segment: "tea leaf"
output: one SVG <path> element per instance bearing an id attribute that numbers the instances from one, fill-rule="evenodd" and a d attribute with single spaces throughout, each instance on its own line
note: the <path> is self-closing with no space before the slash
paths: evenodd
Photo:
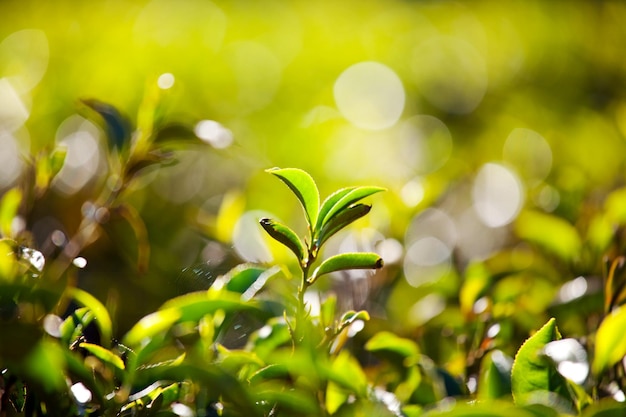
<path id="1" fill-rule="evenodd" d="M 592 364 L 592 370 L 597 375 L 621 360 L 626 354 L 626 341 L 623 330 L 626 326 L 626 308 L 621 307 L 615 310 L 604 318 L 599 327 L 596 334 L 595 352 Z"/>
<path id="2" fill-rule="evenodd" d="M 263 228 L 270 236 L 284 245 L 292 251 L 303 266 L 306 263 L 307 251 L 302 242 L 294 231 L 287 226 L 268 218 L 264 218 L 259 221 Z"/>
<path id="3" fill-rule="evenodd" d="M 129 331 L 123 338 L 123 343 L 131 347 L 137 347 L 141 345 L 144 340 L 148 340 L 155 335 L 170 328 L 175 323 L 181 318 L 181 312 L 174 308 L 170 308 L 157 311 L 146 316 L 139 320 Z"/>
<path id="4" fill-rule="evenodd" d="M 22 198 L 22 192 L 17 188 L 13 188 L 5 193 L 0 202 L 0 234 L 5 237 L 10 237 L 12 234 L 12 226 L 13 220 L 17 214 Z"/>
<path id="5" fill-rule="evenodd" d="M 107 347 L 110 345 L 112 337 L 112 322 L 108 312 L 102 303 L 93 296 L 87 292 L 77 288 L 69 288 L 68 291 L 70 296 L 76 300 L 81 305 L 90 309 L 95 317 L 96 323 L 100 330 L 101 336 L 101 342 L 103 346 Z"/>
<path id="6" fill-rule="evenodd" d="M 121 358 L 110 351 L 96 344 L 88 343 L 80 343 L 78 346 L 86 350 L 94 356 L 106 363 L 111 365 L 120 370 L 124 370 L 125 368 L 124 364 Z"/>
<path id="7" fill-rule="evenodd" d="M 573 401 L 568 388 L 566 379 L 559 373 L 552 362 L 542 353 L 545 346 L 551 342 L 562 338 L 556 326 L 556 322 L 553 317 L 540 329 L 528 339 L 524 343 L 517 352 L 511 371 L 511 381 L 513 397 L 517 404 L 525 404 L 530 395 L 538 391 L 552 392 L 561 396 L 569 402 Z"/>
<path id="8" fill-rule="evenodd" d="M 318 221 L 316 228 L 317 229 L 323 228 L 335 215 L 362 199 L 378 192 L 385 191 L 385 189 L 380 187 L 366 186 L 358 187 L 350 189 L 346 192 L 340 190 L 339 198 L 332 205 Z M 328 203 L 329 207 L 330 203 Z"/>
<path id="9" fill-rule="evenodd" d="M 363 204 L 357 204 L 347 208 L 331 219 L 324 225 L 318 236 L 315 240 L 315 244 L 317 248 L 321 247 L 323 243 L 340 230 L 362 217 L 370 212 L 371 206 Z"/>
<path id="10" fill-rule="evenodd" d="M 515 225 L 515 230 L 518 236 L 522 239 L 535 243 L 565 260 L 571 260 L 577 256 L 582 246 L 581 239 L 575 227 L 563 219 L 552 215 L 531 211 L 526 211 L 520 215 Z"/>
<path id="11" fill-rule="evenodd" d="M 312 232 L 317 220 L 320 201 L 319 192 L 313 178 L 303 170 L 295 168 L 287 168 L 283 169 L 277 168 L 273 168 L 265 171 L 277 176 L 280 179 L 292 190 L 299 200 L 304 210 L 309 226 Z"/>
<path id="12" fill-rule="evenodd" d="M 384 264 L 383 260 L 378 254 L 372 253 L 345 253 L 343 254 L 335 255 L 323 261 L 321 265 L 316 269 L 308 280 L 311 285 L 319 276 L 333 272 L 342 270 L 359 269 L 380 269 Z"/>

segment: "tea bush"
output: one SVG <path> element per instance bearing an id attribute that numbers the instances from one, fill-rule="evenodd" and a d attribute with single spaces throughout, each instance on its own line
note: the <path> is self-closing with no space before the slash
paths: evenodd
<path id="1" fill-rule="evenodd" d="M 333 253 L 322 250 L 332 237 L 370 213 L 371 206 L 360 201 L 385 190 L 374 186 L 354 186 L 339 189 L 322 200 L 314 179 L 298 168 L 273 168 L 266 171 L 285 184 L 303 208 L 305 234 L 273 218 L 261 217 L 258 226 L 296 258 L 285 264 L 241 263 L 220 274 L 201 263 L 180 270 L 179 280 L 198 279 L 200 287 L 171 298 L 124 330 L 119 330 L 110 311 L 117 304 L 98 298 L 77 284 L 78 274 L 90 260 L 84 257 L 90 245 L 97 245 L 112 221 L 124 222 L 132 233 L 134 264 L 139 277 L 150 268 L 150 230 L 129 199 L 134 184 L 155 165 L 166 171 L 180 149 L 205 145 L 189 130 L 153 117 L 157 98 L 144 101 L 134 129 L 115 107 L 90 99 L 82 102 L 107 133 L 108 163 L 107 177 L 82 206 L 79 224 L 73 237 L 50 236 L 56 247 L 44 256 L 33 240 L 32 232 L 19 224 L 36 208 L 64 163 L 65 151 L 60 147 L 33 157 L 20 185 L 4 193 L 0 205 L 0 370 L 0 409 L 3 415 L 83 415 L 358 416 L 499 416 L 622 415 L 624 397 L 626 341 L 622 331 L 626 323 L 624 262 L 622 240 L 626 194 L 619 188 L 609 194 L 603 207 L 590 215 L 588 224 L 573 226 L 555 215 L 526 210 L 517 221 L 518 235 L 526 245 L 499 252 L 465 266 L 459 293 L 449 297 L 444 309 L 408 332 L 378 312 L 341 308 L 343 295 L 325 278 L 338 272 L 357 269 L 386 271 L 395 280 L 400 271 L 384 264 L 378 253 L 357 251 Z M 583 276 L 567 281 L 583 263 L 592 265 L 605 255 L 604 277 Z"/>

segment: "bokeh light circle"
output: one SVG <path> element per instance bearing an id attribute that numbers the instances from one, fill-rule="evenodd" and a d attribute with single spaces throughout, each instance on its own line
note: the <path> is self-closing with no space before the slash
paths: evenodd
<path id="1" fill-rule="evenodd" d="M 399 77 L 392 69 L 378 62 L 367 61 L 355 64 L 345 70 L 337 79 L 334 85 L 333 92 L 336 105 L 343 116 L 354 125 L 362 129 L 375 130 L 385 129 L 394 125 L 399 119 L 404 109 L 405 101 L 405 90 Z"/>
<path id="2" fill-rule="evenodd" d="M 516 174 L 506 167 L 500 164 L 492 163 L 487 163 L 481 168 L 476 177 L 473 186 L 472 193 L 474 204 L 474 208 L 480 220 L 486 225 L 490 227 L 498 227 L 506 225 L 513 221 L 517 216 L 521 208 L 524 201 L 524 191 L 521 183 Z"/>
<path id="3" fill-rule="evenodd" d="M 516 168 L 516 170 L 521 176 L 532 184 L 539 183 L 547 177 L 552 167 L 552 151 L 548 142 L 538 133 L 532 130 L 524 128 L 515 128 L 509 135 L 503 147 L 503 160 Z"/>

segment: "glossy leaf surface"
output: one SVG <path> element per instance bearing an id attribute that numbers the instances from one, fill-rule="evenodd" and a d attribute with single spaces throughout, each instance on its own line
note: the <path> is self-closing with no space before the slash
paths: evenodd
<path id="1" fill-rule="evenodd" d="M 288 186 L 297 197 L 301 204 L 305 212 L 306 218 L 312 230 L 317 220 L 320 201 L 319 192 L 313 178 L 303 170 L 295 168 L 273 168 L 266 171 L 276 176 Z"/>
<path id="2" fill-rule="evenodd" d="M 342 270 L 361 269 L 381 269 L 384 263 L 382 259 L 378 254 L 372 253 L 366 253 L 345 253 L 333 256 L 324 260 L 320 266 L 316 268 L 309 280 L 310 283 L 314 282 L 319 276 L 330 273 Z"/>

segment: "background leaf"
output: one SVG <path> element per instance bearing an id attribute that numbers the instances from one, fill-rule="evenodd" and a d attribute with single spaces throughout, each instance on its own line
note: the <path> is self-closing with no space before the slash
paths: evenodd
<path id="1" fill-rule="evenodd" d="M 608 368 L 621 360 L 626 354 L 626 339 L 622 330 L 626 328 L 626 308 L 619 308 L 608 315 L 601 322 L 596 334 L 594 354 L 592 365 L 592 369 L 595 374 L 599 375 Z"/>

